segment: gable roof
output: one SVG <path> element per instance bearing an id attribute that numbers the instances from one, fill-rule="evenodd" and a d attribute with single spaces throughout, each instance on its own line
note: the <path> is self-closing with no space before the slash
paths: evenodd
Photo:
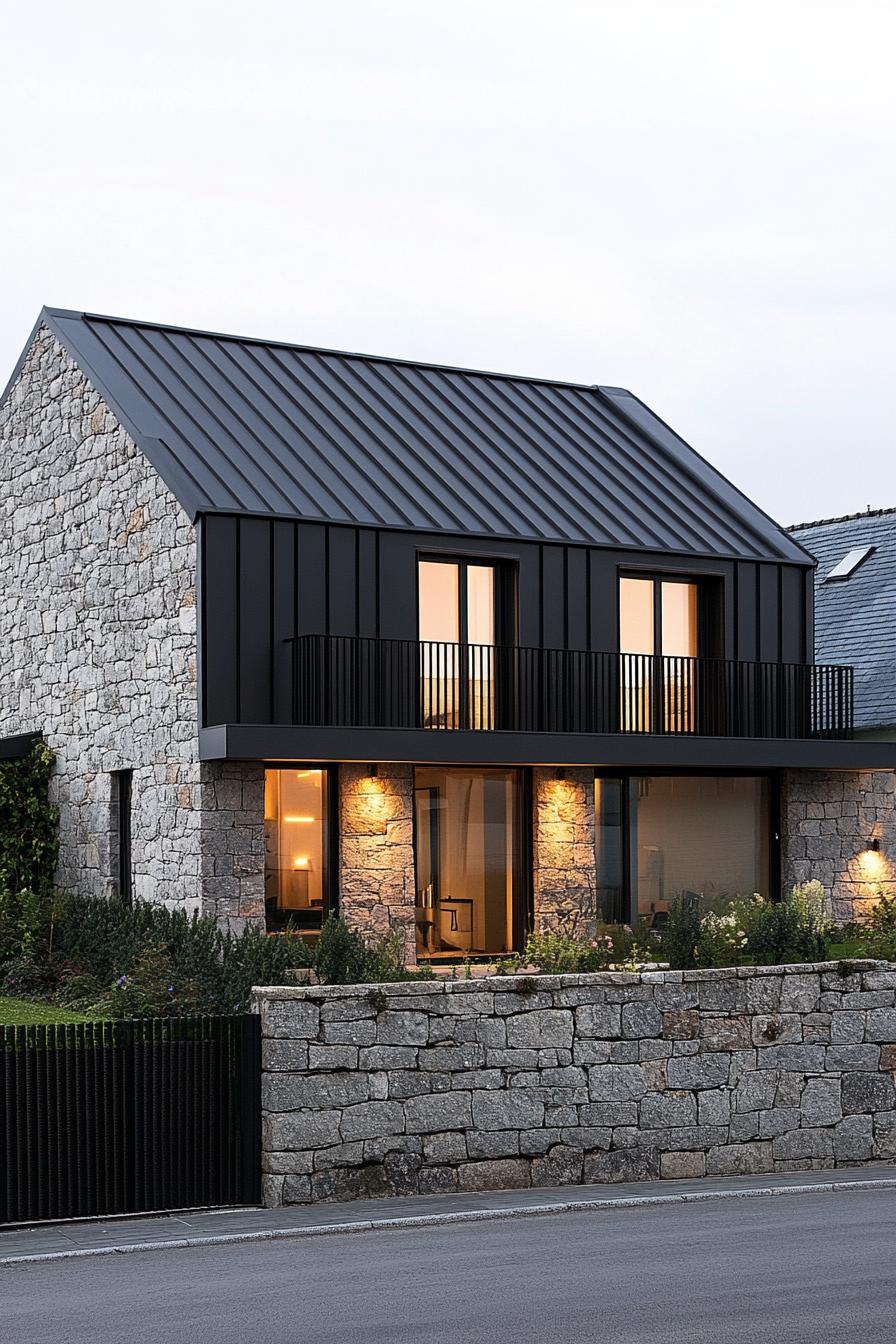
<path id="1" fill-rule="evenodd" d="M 794 526 L 791 531 L 818 559 L 815 588 L 816 656 L 820 663 L 851 663 L 855 668 L 855 715 L 857 728 L 872 728 L 896 724 L 896 509 L 885 509 Z M 874 548 L 847 578 L 828 580 L 828 575 L 850 552 L 868 547 Z"/>
<path id="2" fill-rule="evenodd" d="M 206 512 L 237 512 L 374 526 L 812 563 L 801 547 L 629 392 L 621 389 L 511 376 L 271 342 L 47 308 L 40 317 L 76 361 L 192 518 Z"/>

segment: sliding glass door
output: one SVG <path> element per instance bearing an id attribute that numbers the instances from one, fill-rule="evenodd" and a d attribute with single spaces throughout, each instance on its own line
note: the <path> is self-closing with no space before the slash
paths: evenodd
<path id="1" fill-rule="evenodd" d="M 665 924 L 671 904 L 681 899 L 706 910 L 731 899 L 759 893 L 771 896 L 771 784 L 766 776 L 686 776 L 662 775 L 599 778 L 595 782 L 596 857 L 599 903 L 603 916 L 657 930 Z"/>
<path id="2" fill-rule="evenodd" d="M 416 883 L 415 918 L 418 956 L 429 959 L 456 959 L 470 956 L 503 954 L 513 949 L 524 888 L 522 869 L 522 772 L 513 769 L 417 767 L 415 774 Z"/>

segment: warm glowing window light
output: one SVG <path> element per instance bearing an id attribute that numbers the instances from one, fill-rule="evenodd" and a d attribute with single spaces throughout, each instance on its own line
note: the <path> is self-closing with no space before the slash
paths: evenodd
<path id="1" fill-rule="evenodd" d="M 304 823 L 308 824 L 314 822 L 318 819 L 310 815 L 288 815 L 283 817 L 283 821 L 287 823 Z"/>

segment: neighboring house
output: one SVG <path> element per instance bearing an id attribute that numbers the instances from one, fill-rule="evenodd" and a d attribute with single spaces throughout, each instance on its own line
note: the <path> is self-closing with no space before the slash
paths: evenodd
<path id="1" fill-rule="evenodd" d="M 57 755 L 62 888 L 185 904 L 234 923 L 297 924 L 312 934 L 334 908 L 363 931 L 399 930 L 410 958 L 492 957 L 520 944 L 529 928 L 563 924 L 589 935 L 599 916 L 661 925 L 674 898 L 780 892 L 782 884 L 819 876 L 841 912 L 874 896 L 895 852 L 893 745 L 852 740 L 852 672 L 813 664 L 813 559 L 627 391 L 361 356 L 44 309 L 0 406 L 1 733 L 8 739 L 40 732 Z"/>
<path id="2" fill-rule="evenodd" d="M 896 740 L 896 507 L 797 525 L 789 531 L 817 560 L 815 599 L 815 656 L 825 662 L 851 662 L 855 671 L 855 728 L 858 738 Z"/>

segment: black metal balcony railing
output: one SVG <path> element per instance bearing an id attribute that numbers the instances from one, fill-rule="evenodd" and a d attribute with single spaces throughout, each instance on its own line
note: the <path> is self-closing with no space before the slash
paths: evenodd
<path id="1" fill-rule="evenodd" d="M 851 667 L 759 662 L 335 636 L 305 635 L 291 641 L 293 651 L 294 723 L 312 726 L 421 728 L 436 730 L 702 735 L 747 738 L 843 738 L 853 734 L 853 676 Z"/>

